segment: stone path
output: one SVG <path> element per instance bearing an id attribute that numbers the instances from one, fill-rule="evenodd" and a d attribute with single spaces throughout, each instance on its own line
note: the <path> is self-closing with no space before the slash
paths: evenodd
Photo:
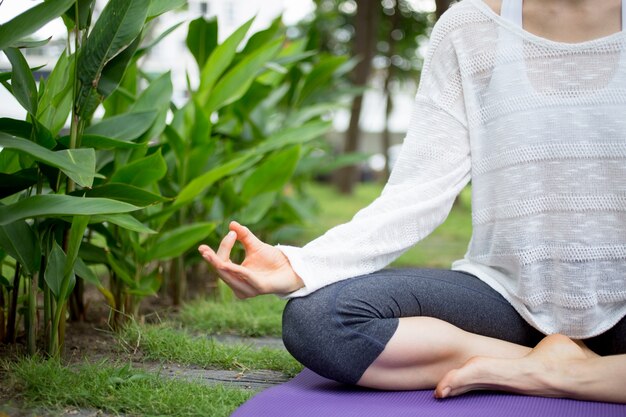
<path id="1" fill-rule="evenodd" d="M 233 344 L 239 344 L 250 345 L 254 347 L 261 348 L 265 347 L 277 349 L 286 349 L 283 343 L 282 339 L 275 337 L 245 337 L 234 335 L 215 335 L 210 337 L 217 341 L 222 343 Z"/>
<path id="2" fill-rule="evenodd" d="M 243 388 L 257 390 L 264 389 L 287 381 L 291 379 L 280 372 L 265 370 L 235 371 L 216 369 L 207 369 L 190 366 L 184 366 L 176 364 L 144 363 L 138 363 L 133 366 L 146 371 L 154 372 L 164 377 L 173 378 L 212 385 L 217 384 L 221 384 L 238 388 Z"/>
<path id="3" fill-rule="evenodd" d="M 219 369 L 206 369 L 191 365 L 181 365 L 169 363 L 135 363 L 134 366 L 143 370 L 158 373 L 162 376 L 209 384 L 222 384 L 228 386 L 257 390 L 264 389 L 287 381 L 291 379 L 279 371 L 263 370 L 234 371 Z M 214 335 L 209 337 L 221 343 L 249 345 L 253 348 L 262 348 L 285 349 L 283 342 L 280 338 L 270 337 L 259 337 L 255 338 L 232 335 Z"/>

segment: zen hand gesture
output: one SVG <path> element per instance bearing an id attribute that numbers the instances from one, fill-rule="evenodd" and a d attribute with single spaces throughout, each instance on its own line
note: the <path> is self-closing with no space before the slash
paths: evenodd
<path id="1" fill-rule="evenodd" d="M 238 298 L 247 298 L 269 293 L 286 294 L 294 291 L 304 286 L 302 279 L 296 274 L 285 255 L 278 249 L 261 241 L 247 228 L 235 222 L 230 222 L 230 231 L 223 239 L 216 254 L 208 245 L 201 245 L 198 249 L 204 259 L 216 269 L 221 279 L 232 289 Z M 230 260 L 230 253 L 237 239 L 243 244 L 246 255 L 241 265 L 234 263 Z"/>

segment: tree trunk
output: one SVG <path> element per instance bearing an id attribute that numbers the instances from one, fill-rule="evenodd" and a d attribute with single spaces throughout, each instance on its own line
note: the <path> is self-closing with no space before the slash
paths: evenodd
<path id="1" fill-rule="evenodd" d="M 436 6 L 436 19 L 438 20 L 441 16 L 450 6 L 451 0 L 435 0 Z"/>
<path id="2" fill-rule="evenodd" d="M 355 22 L 355 54 L 360 60 L 354 71 L 353 82 L 358 87 L 366 86 L 371 70 L 371 64 L 374 54 L 380 8 L 379 0 L 358 0 L 357 12 Z M 345 140 L 344 153 L 351 153 L 358 151 L 360 134 L 359 123 L 362 106 L 363 94 L 355 97 L 352 103 L 350 121 Z M 337 172 L 336 181 L 339 191 L 345 194 L 351 194 L 358 175 L 357 166 L 348 166 L 341 169 Z"/>
<path id="3" fill-rule="evenodd" d="M 393 102 L 390 89 L 390 83 L 394 76 L 394 65 L 390 62 L 384 82 L 383 91 L 386 97 L 385 118 L 383 130 L 381 138 L 382 140 L 382 152 L 385 157 L 384 178 L 385 182 L 387 181 L 390 175 L 391 169 L 389 162 L 389 149 L 391 146 L 391 141 L 389 127 L 389 119 L 393 108 Z M 392 35 L 395 30 L 399 29 L 400 17 L 399 1 L 396 1 L 395 7 L 395 12 L 391 18 L 391 27 L 388 34 L 387 39 L 389 46 L 389 50 L 388 54 L 391 59 L 395 55 L 396 47 L 396 41 Z"/>
<path id="4" fill-rule="evenodd" d="M 385 121 L 382 135 L 382 150 L 385 157 L 384 178 L 385 182 L 388 180 L 391 172 L 390 160 L 390 155 L 389 150 L 391 146 L 391 140 L 389 128 L 389 120 L 392 110 L 393 105 L 393 101 L 391 96 L 390 85 L 390 76 L 388 75 L 385 81 L 385 85 L 384 90 L 386 97 Z M 390 69 L 391 72 L 391 66 Z"/>

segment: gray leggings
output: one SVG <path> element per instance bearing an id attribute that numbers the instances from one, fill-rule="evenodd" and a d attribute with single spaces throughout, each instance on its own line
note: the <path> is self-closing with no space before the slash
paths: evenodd
<path id="1" fill-rule="evenodd" d="M 387 269 L 372 274 L 346 280 L 323 288 L 305 297 L 292 299 L 287 305 L 283 314 L 283 340 L 288 351 L 302 364 L 323 376 L 344 383 L 355 384 L 369 366 L 380 354 L 396 330 L 399 317 L 423 316 L 436 317 L 469 332 L 496 338 L 527 346 L 534 346 L 545 336 L 529 325 L 501 295 L 474 276 L 466 273 L 446 270 L 416 269 Z M 626 317 L 604 334 L 584 341 L 590 348 L 602 355 L 626 353 Z"/>

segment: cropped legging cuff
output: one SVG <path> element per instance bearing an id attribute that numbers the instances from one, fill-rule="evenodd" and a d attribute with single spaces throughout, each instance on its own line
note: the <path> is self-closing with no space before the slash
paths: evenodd
<path id="1" fill-rule="evenodd" d="M 463 272 L 431 269 L 388 269 L 371 274 L 346 280 L 323 288 L 305 297 L 292 299 L 286 306 L 283 316 L 283 339 L 286 347 L 293 356 L 303 364 L 324 377 L 350 384 L 356 384 L 366 370 L 382 352 L 398 327 L 399 318 L 421 316 L 438 318 L 469 332 L 528 346 L 535 345 L 545 336 L 528 324 L 502 296 L 475 276 Z M 608 332 L 587 341 L 588 346 L 600 354 L 626 353 L 626 321 L 624 319 Z"/>

